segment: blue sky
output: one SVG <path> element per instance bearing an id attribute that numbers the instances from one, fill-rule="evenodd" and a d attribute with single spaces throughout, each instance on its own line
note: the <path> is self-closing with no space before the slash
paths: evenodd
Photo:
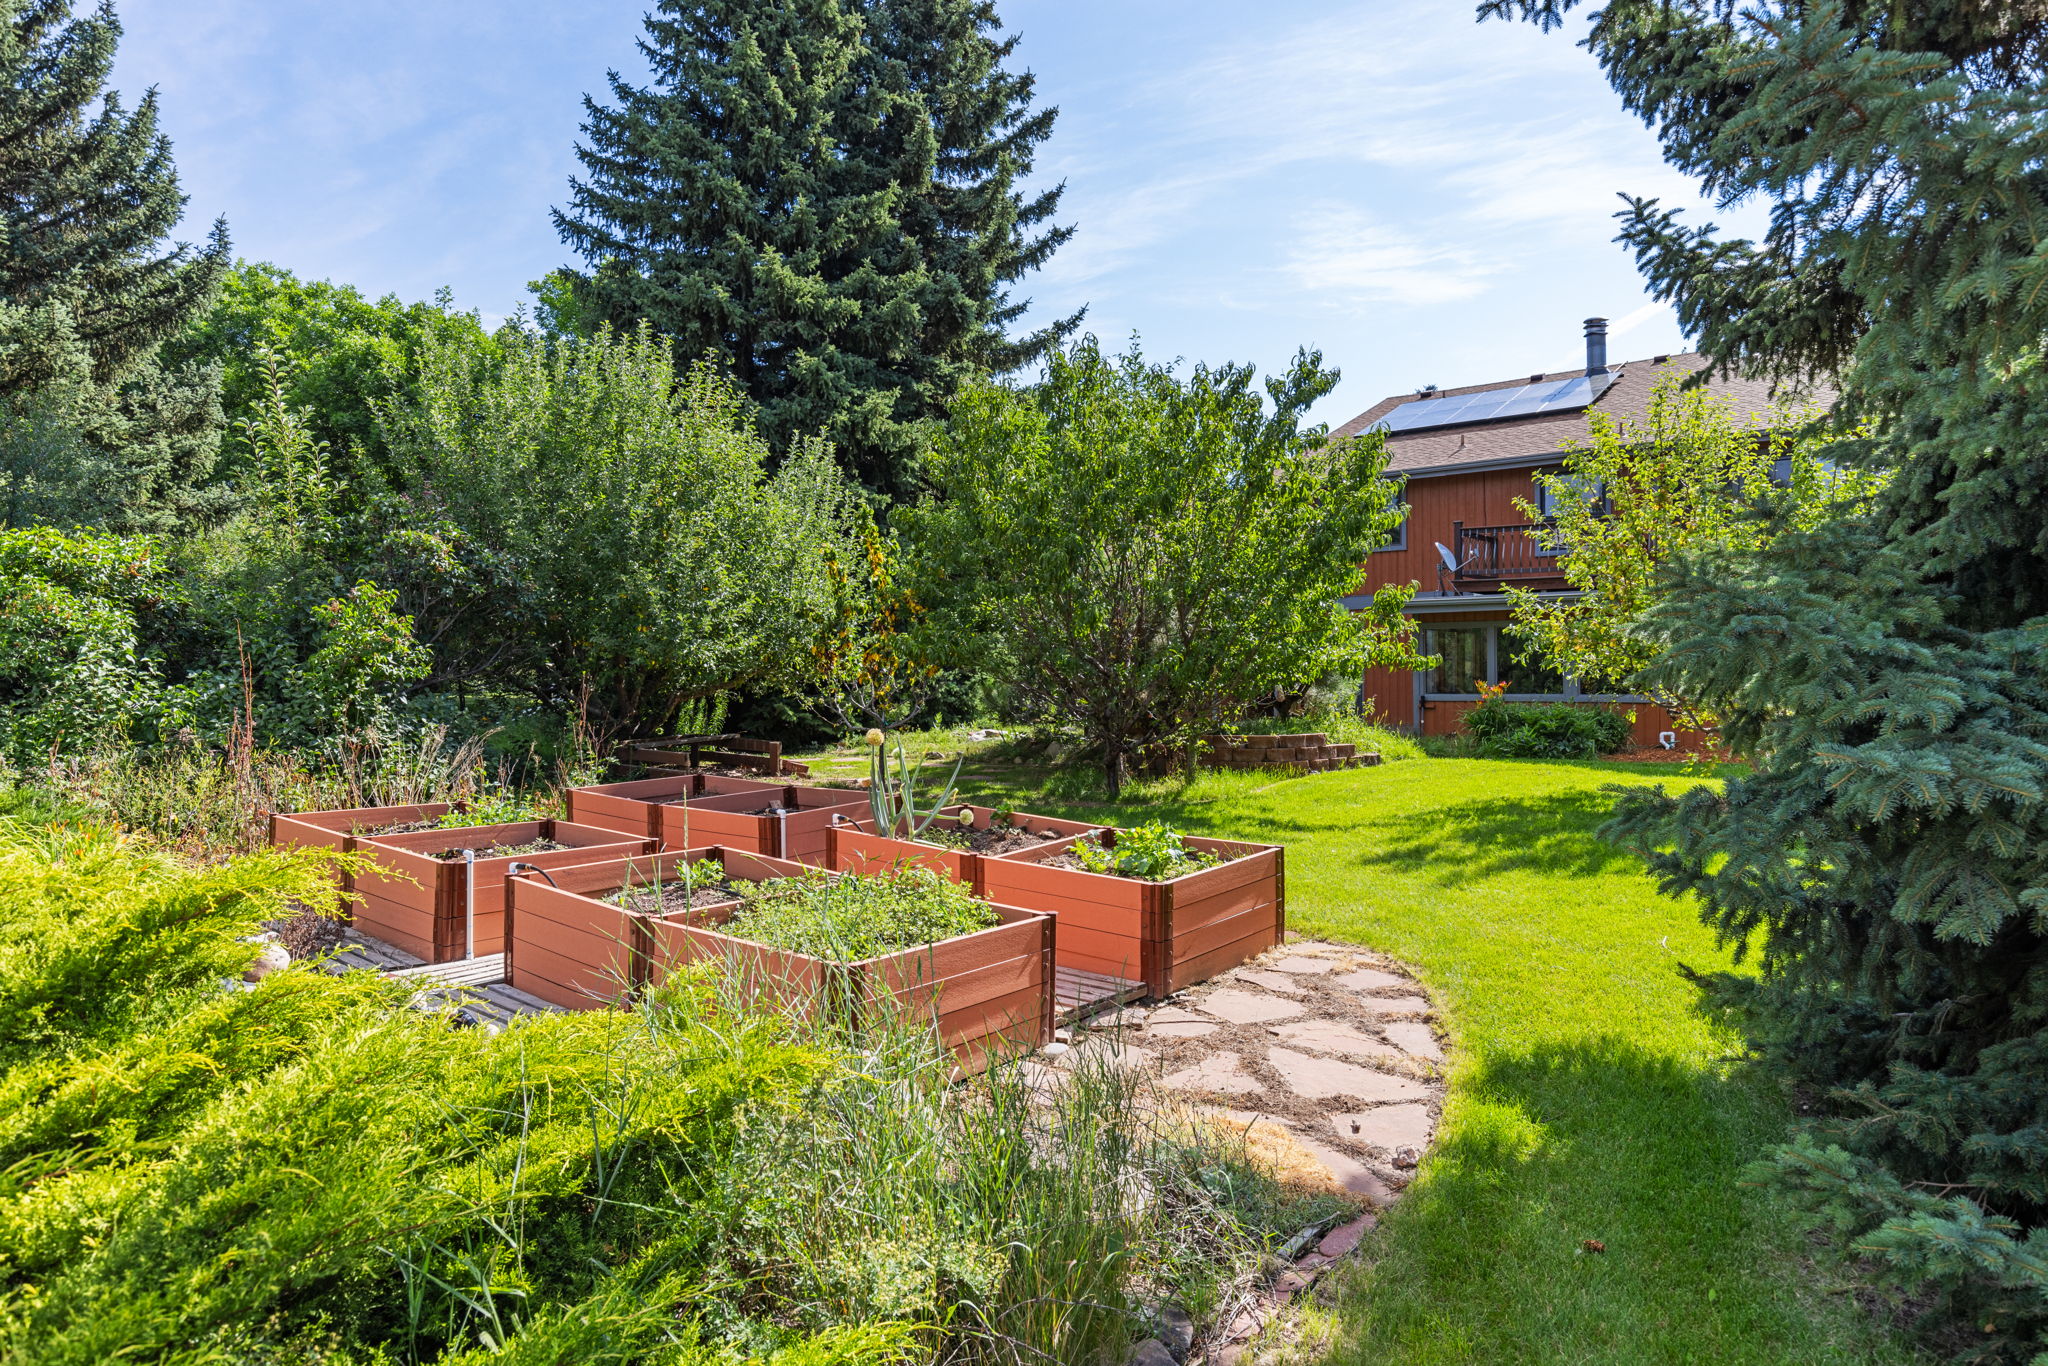
<path id="1" fill-rule="evenodd" d="M 1611 241 L 1618 190 L 1698 205 L 1692 186 L 1662 163 L 1648 131 L 1627 116 L 1570 36 L 1472 20 L 1471 0 L 1270 0 L 1010 0 L 1001 8 L 1059 121 L 1039 169 L 1069 185 L 1061 216 L 1078 234 L 1025 289 L 1043 317 L 1089 305 L 1088 326 L 1112 342 L 1137 331 L 1149 356 L 1281 365 L 1303 344 L 1321 349 L 1345 380 L 1315 415 L 1335 425 L 1390 392 L 1502 378 L 1576 363 L 1581 318 L 1612 317 L 1617 360 L 1685 348 L 1673 317 L 1645 295 L 1628 256 Z M 190 203 L 188 233 L 225 214 L 239 254 L 411 300 L 450 286 L 458 303 L 497 318 L 523 301 L 526 283 L 568 259 L 547 218 L 573 171 L 581 92 L 601 89 L 608 66 L 638 77 L 639 0 L 347 0 L 120 0 L 126 32 L 115 80 L 128 97 L 156 84 Z"/>

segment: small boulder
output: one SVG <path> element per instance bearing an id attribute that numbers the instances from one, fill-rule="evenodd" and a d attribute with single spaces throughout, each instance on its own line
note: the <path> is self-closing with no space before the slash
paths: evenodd
<path id="1" fill-rule="evenodd" d="M 1176 1360 L 1163 1343 L 1156 1339 L 1147 1339 L 1137 1345 L 1128 1361 L 1128 1366 L 1176 1366 Z"/>
<path id="2" fill-rule="evenodd" d="M 243 975 L 243 980 L 251 983 L 258 982 L 271 973 L 290 965 L 291 955 L 278 943 L 264 943 Z"/>

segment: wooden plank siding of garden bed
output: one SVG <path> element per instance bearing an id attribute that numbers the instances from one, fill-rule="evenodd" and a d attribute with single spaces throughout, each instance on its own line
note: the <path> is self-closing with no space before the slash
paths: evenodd
<path id="1" fill-rule="evenodd" d="M 783 790 L 784 784 L 705 774 L 687 773 L 668 776 L 567 789 L 565 796 L 567 815 L 572 822 L 612 829 L 634 835 L 658 837 L 662 805 L 699 797 L 754 792 L 774 793 Z"/>
<path id="2" fill-rule="evenodd" d="M 361 830 L 440 819 L 456 808 L 449 803 L 436 803 L 291 813 L 272 813 L 269 819 L 269 841 L 272 846 L 323 849 L 338 852 L 353 852 L 358 846 Z M 353 874 L 338 871 L 336 877 L 344 893 L 353 887 Z"/>
<path id="3" fill-rule="evenodd" d="M 774 802 L 789 809 L 779 815 L 753 814 L 771 793 L 747 793 L 712 796 L 660 807 L 658 836 L 672 848 L 683 844 L 718 845 L 760 855 L 794 860 L 815 867 L 824 867 L 827 855 L 826 831 L 834 824 L 850 824 L 863 829 L 872 828 L 873 820 L 865 794 L 849 789 L 785 786 L 774 790 Z"/>
<path id="4" fill-rule="evenodd" d="M 1215 975 L 1281 942 L 1284 936 L 1284 849 L 1191 836 L 1187 847 L 1229 860 L 1223 864 L 1157 883 L 1082 870 L 1046 867 L 1042 860 L 1070 849 L 1080 836 L 1035 849 L 982 857 L 978 869 L 982 893 L 992 899 L 1049 912 L 1058 918 L 1057 961 L 1061 966 L 1112 977 L 1142 979 L 1151 995 L 1161 997 Z"/>
<path id="5" fill-rule="evenodd" d="M 436 830 L 362 840 L 360 848 L 373 865 L 357 877 L 352 893 L 353 921 L 362 932 L 434 963 L 503 951 L 505 935 L 505 879 L 511 863 L 520 862 L 554 871 L 580 864 L 655 851 L 655 841 L 567 821 L 547 820 Z M 523 843 L 542 838 L 573 847 L 560 850 L 479 858 L 473 863 L 433 858 L 432 853 L 451 848 Z M 473 866 L 475 943 L 468 942 L 472 894 L 468 881 Z"/>

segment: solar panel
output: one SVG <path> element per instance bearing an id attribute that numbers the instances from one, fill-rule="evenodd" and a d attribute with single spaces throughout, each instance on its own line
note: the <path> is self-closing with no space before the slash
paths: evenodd
<path id="1" fill-rule="evenodd" d="M 1435 399 L 1414 400 L 1394 408 L 1377 423 L 1391 433 L 1466 424 L 1505 418 L 1578 410 L 1590 405 L 1616 377 L 1612 373 L 1595 377 L 1582 376 Z"/>

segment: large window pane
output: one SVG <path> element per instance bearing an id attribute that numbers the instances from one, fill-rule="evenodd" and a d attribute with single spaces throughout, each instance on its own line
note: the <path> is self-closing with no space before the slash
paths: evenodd
<path id="1" fill-rule="evenodd" d="M 1513 656 L 1524 647 L 1513 637 L 1503 633 L 1498 654 L 1499 681 L 1507 683 L 1507 693 L 1557 695 L 1564 692 L 1564 676 L 1539 656 L 1534 663 L 1524 663 Z"/>
<path id="2" fill-rule="evenodd" d="M 1477 684 L 1487 681 L 1487 632 L 1483 627 L 1460 628 L 1446 627 L 1430 631 L 1426 652 L 1442 657 L 1440 664 L 1425 680 L 1425 692 L 1444 694 L 1474 694 Z"/>

